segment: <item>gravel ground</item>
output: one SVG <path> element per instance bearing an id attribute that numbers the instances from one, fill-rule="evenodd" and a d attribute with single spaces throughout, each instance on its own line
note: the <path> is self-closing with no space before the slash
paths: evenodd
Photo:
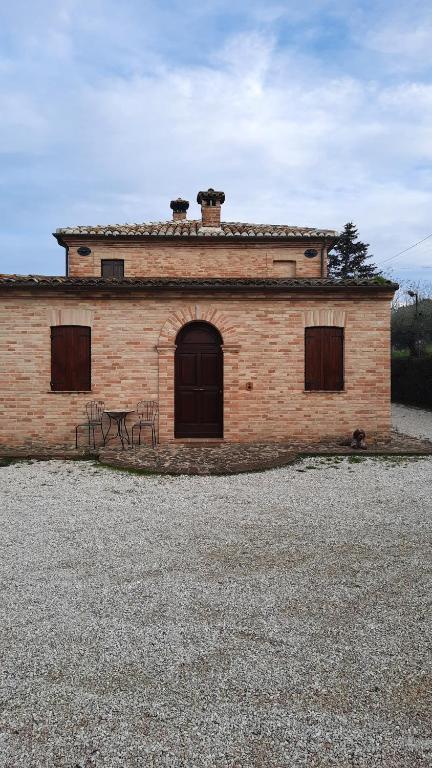
<path id="1" fill-rule="evenodd" d="M 316 458 L 266 473 L 210 478 L 140 476 L 94 466 L 91 462 L 20 463 L 0 469 L 1 512 L 0 603 L 0 768 L 167 768 L 242 768 L 353 767 L 418 768 L 432 765 L 431 704 L 430 526 L 432 487 L 432 458 L 378 459 L 354 458 Z"/>
<path id="2" fill-rule="evenodd" d="M 392 414 L 393 428 L 399 432 L 413 437 L 424 438 L 432 440 L 432 411 L 427 411 L 419 408 L 396 404 L 392 404 Z"/>

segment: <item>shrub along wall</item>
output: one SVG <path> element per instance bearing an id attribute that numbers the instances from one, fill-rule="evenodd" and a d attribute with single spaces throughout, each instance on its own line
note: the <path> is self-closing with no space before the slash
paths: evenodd
<path id="1" fill-rule="evenodd" d="M 396 358 L 392 359 L 392 400 L 398 402 L 411 404 L 421 406 L 426 406 L 432 408 L 432 358 L 429 357 L 425 358 Z"/>

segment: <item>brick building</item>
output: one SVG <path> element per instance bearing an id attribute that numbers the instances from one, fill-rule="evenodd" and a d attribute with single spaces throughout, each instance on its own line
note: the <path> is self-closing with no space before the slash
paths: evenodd
<path id="1" fill-rule="evenodd" d="M 360 425 L 371 437 L 390 431 L 390 303 L 395 286 L 390 282 L 357 280 L 337 281 L 327 278 L 327 255 L 338 237 L 334 230 L 221 222 L 224 194 L 211 189 L 197 194 L 202 214 L 200 220 L 187 220 L 188 201 L 179 199 L 171 202 L 172 222 L 63 228 L 54 235 L 66 253 L 66 277 L 1 275 L 0 280 L 0 444 L 10 446 L 74 445 L 74 425 L 83 420 L 86 401 L 101 398 L 109 408 L 133 408 L 140 399 L 157 399 L 160 411 L 159 428 L 160 442 L 190 439 L 223 439 L 229 441 L 281 441 L 346 436 Z"/>

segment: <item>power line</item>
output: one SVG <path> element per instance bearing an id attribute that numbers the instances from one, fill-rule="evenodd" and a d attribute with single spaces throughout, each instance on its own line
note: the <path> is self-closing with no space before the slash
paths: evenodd
<path id="1" fill-rule="evenodd" d="M 419 265 L 403 267 L 396 268 L 400 271 L 418 269 L 418 270 L 423 269 L 421 270 L 428 269 L 432 269 L 432 265 L 428 265 L 420 264 Z"/>
<path id="2" fill-rule="evenodd" d="M 382 265 L 394 259 L 412 249 L 432 237 L 432 233 L 427 236 L 421 240 L 415 243 L 407 248 L 388 258 L 380 262 L 378 262 L 378 265 Z"/>

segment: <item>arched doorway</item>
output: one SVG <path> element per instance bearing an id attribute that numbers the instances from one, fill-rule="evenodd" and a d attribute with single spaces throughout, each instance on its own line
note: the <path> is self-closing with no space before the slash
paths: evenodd
<path id="1" fill-rule="evenodd" d="M 175 366 L 175 437 L 187 437 L 214 438 L 223 436 L 223 370 L 222 337 L 215 327 L 206 322 L 194 321 L 184 326 L 179 332 L 176 339 Z"/>

